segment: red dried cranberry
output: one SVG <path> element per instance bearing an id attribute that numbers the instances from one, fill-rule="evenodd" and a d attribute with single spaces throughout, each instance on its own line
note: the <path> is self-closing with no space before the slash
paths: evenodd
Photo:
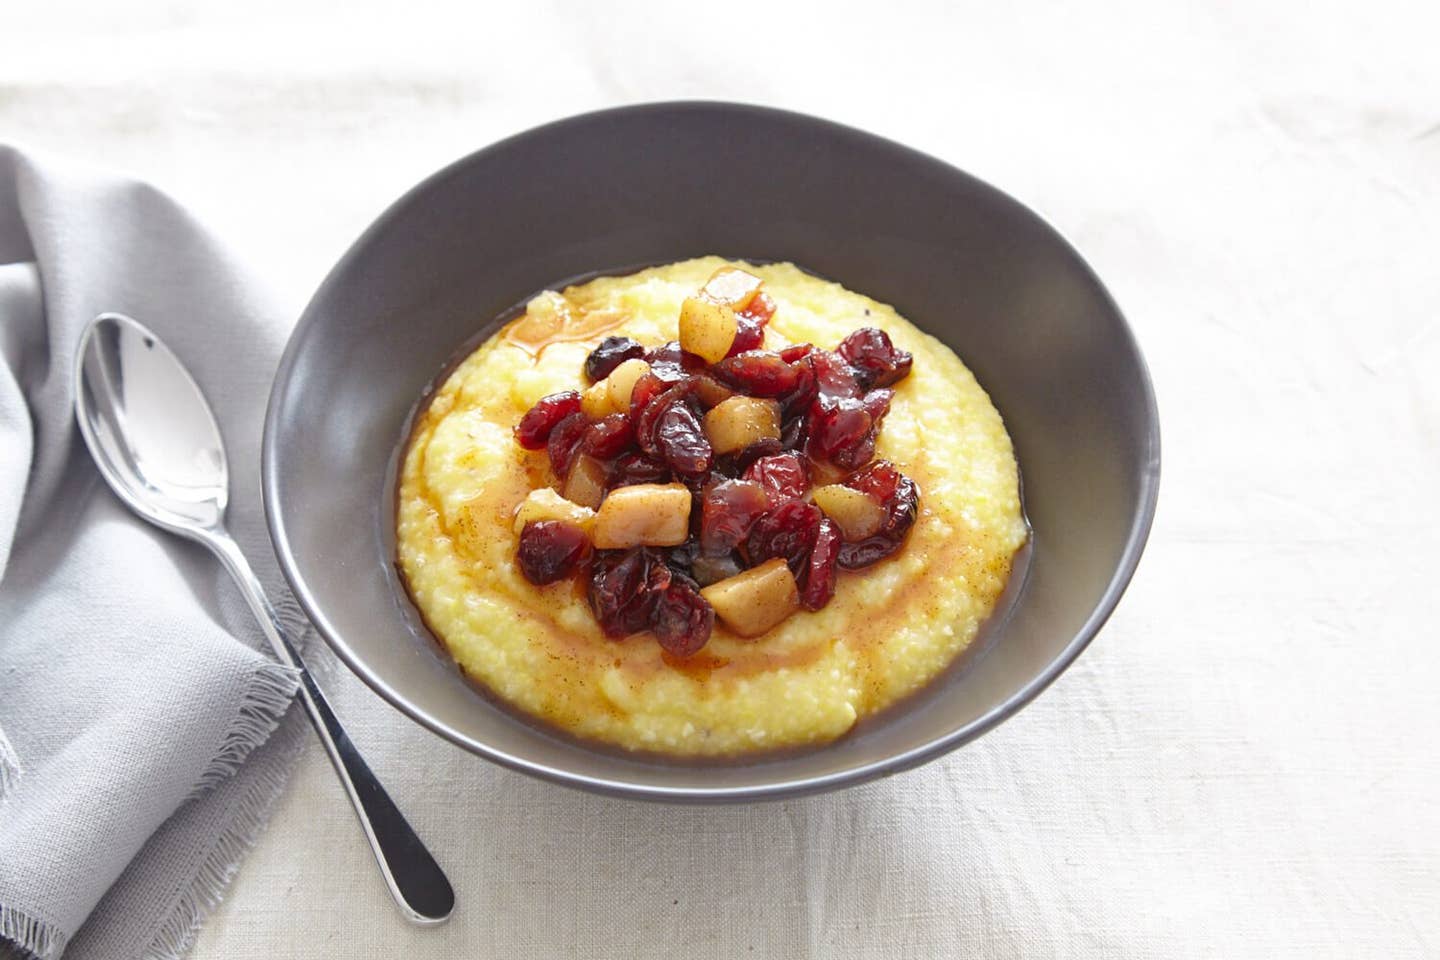
<path id="1" fill-rule="evenodd" d="M 689 373 L 696 372 L 704 369 L 706 365 L 703 359 L 695 355 L 683 351 L 678 341 L 670 341 L 648 351 L 645 355 L 646 361 L 650 364 L 652 373 L 659 377 L 672 383 L 681 380 Z"/>
<path id="2" fill-rule="evenodd" d="M 517 555 L 518 565 L 528 581 L 536 585 L 550 584 L 569 576 L 591 556 L 591 544 L 585 533 L 578 525 L 562 520 L 540 520 L 527 523 L 520 534 Z"/>
<path id="3" fill-rule="evenodd" d="M 832 352 L 818 349 L 811 352 L 806 359 L 815 374 L 819 394 L 830 397 L 858 397 L 862 392 L 856 379 L 853 369 L 841 358 Z"/>
<path id="4" fill-rule="evenodd" d="M 782 431 L 780 441 L 784 448 L 788 450 L 801 450 L 805 445 L 808 438 L 808 417 L 803 414 L 798 414 L 785 420 L 782 424 Z"/>
<path id="5" fill-rule="evenodd" d="M 896 552 L 903 543 L 918 515 L 919 490 L 916 484 L 887 461 L 877 460 L 843 480 L 844 484 L 872 497 L 881 503 L 883 511 L 881 526 L 875 534 L 861 541 L 841 544 L 838 561 L 840 566 L 847 569 L 858 569 L 872 564 Z"/>
<path id="6" fill-rule="evenodd" d="M 814 349 L 812 344 L 806 343 L 802 343 L 784 347 L 780 352 L 782 359 L 789 363 L 794 363 L 807 355 Z"/>
<path id="7" fill-rule="evenodd" d="M 842 466 L 854 467 L 869 460 L 874 448 L 874 421 L 860 400 L 849 398 L 831 398 L 822 395 L 812 408 L 807 449 L 810 455 L 816 459 L 832 461 Z"/>
<path id="8" fill-rule="evenodd" d="M 641 449 L 655 457 L 663 458 L 659 445 L 657 429 L 661 416 L 675 404 L 685 402 L 693 392 L 693 381 L 686 379 L 668 386 L 664 391 L 646 402 L 643 407 L 635 406 L 640 385 L 646 379 L 642 376 L 636 387 L 637 393 L 632 395 L 632 415 L 636 440 Z"/>
<path id="9" fill-rule="evenodd" d="M 734 552 L 716 557 L 701 555 L 696 557 L 691 566 L 691 573 L 701 586 L 706 586 L 739 574 L 744 568 Z"/>
<path id="10" fill-rule="evenodd" d="M 622 455 L 616 462 L 608 483 L 608 489 L 637 484 L 655 484 L 668 482 L 671 477 L 671 471 L 664 463 L 653 459 L 643 453 L 633 452 Z"/>
<path id="11" fill-rule="evenodd" d="M 772 506 L 778 506 L 788 501 L 795 500 L 803 496 L 809 486 L 808 470 L 804 460 L 799 454 L 791 452 L 763 457 L 754 462 L 744 473 L 743 479 L 760 483 L 769 497 Z"/>
<path id="12" fill-rule="evenodd" d="M 610 336 L 601 341 L 588 356 L 585 362 L 585 372 L 591 382 L 603 379 L 622 363 L 628 360 L 644 357 L 646 350 L 638 341 L 631 338 L 619 336 Z"/>
<path id="13" fill-rule="evenodd" d="M 759 459 L 781 453 L 785 449 L 780 440 L 773 438 L 764 438 L 754 442 L 735 455 L 734 464 L 734 471 L 737 476 L 742 474 Z"/>
<path id="14" fill-rule="evenodd" d="M 777 557 L 785 559 L 798 580 L 802 574 L 807 558 L 817 536 L 818 528 L 823 515 L 817 506 L 801 500 L 792 500 L 762 515 L 753 525 L 745 543 L 745 553 L 750 567 Z"/>
<path id="15" fill-rule="evenodd" d="M 713 608 L 701 595 L 694 584 L 679 578 L 674 578 L 665 590 L 657 593 L 651 618 L 651 628 L 661 647 L 674 656 L 685 657 L 694 654 L 706 644 L 712 632 L 715 616 Z"/>
<path id="16" fill-rule="evenodd" d="M 894 396 L 894 391 L 886 388 L 879 388 L 868 391 L 862 398 L 862 404 L 877 426 L 888 413 Z"/>
<path id="17" fill-rule="evenodd" d="M 762 323 L 742 313 L 737 315 L 737 328 L 735 338 L 726 356 L 734 356 L 740 353 L 758 349 L 763 345 L 764 332 Z"/>
<path id="18" fill-rule="evenodd" d="M 825 606 L 834 595 L 837 575 L 836 569 L 839 551 L 842 545 L 841 533 L 835 522 L 827 517 L 820 520 L 815 540 L 806 563 L 800 591 L 800 601 L 807 609 L 818 610 Z"/>
<path id="19" fill-rule="evenodd" d="M 734 395 L 732 390 L 708 373 L 700 373 L 693 376 L 694 390 L 694 395 L 704 409 L 709 409 L 715 406 Z"/>
<path id="20" fill-rule="evenodd" d="M 812 362 L 804 356 L 790 365 L 797 375 L 793 388 L 780 398 L 783 417 L 806 413 L 818 394 L 818 383 Z"/>
<path id="21" fill-rule="evenodd" d="M 515 437 L 523 448 L 534 450 L 544 447 L 555 426 L 569 415 L 580 411 L 582 401 L 578 392 L 564 391 L 544 397 L 524 414 L 515 428 Z"/>
<path id="22" fill-rule="evenodd" d="M 877 460 L 847 477 L 842 481 L 843 485 L 868 495 L 882 503 L 894 496 L 904 475 L 889 460 Z"/>
<path id="23" fill-rule="evenodd" d="M 765 291 L 758 291 L 747 306 L 742 310 L 738 312 L 740 316 L 756 321 L 761 327 L 767 325 L 772 318 L 776 310 L 776 303 Z"/>
<path id="24" fill-rule="evenodd" d="M 569 415 L 559 422 L 550 433 L 547 445 L 549 459 L 553 470 L 557 476 L 563 478 L 567 477 L 590 423 L 587 417 L 581 412 L 576 412 Z"/>
<path id="25" fill-rule="evenodd" d="M 672 383 L 648 372 L 639 377 L 633 387 L 630 399 L 630 415 L 633 420 L 637 420 L 641 412 L 655 399 L 670 387 Z"/>
<path id="26" fill-rule="evenodd" d="M 911 353 L 895 348 L 887 332 L 873 327 L 864 327 L 854 331 L 841 342 L 837 351 L 842 358 L 857 371 L 857 379 L 864 388 L 888 386 L 906 377 L 910 372 L 913 359 Z"/>
<path id="27" fill-rule="evenodd" d="M 782 396 L 795 388 L 798 378 L 797 371 L 777 354 L 761 350 L 751 350 L 722 360 L 711 369 L 724 381 L 752 396 L 769 398 Z"/>
<path id="28" fill-rule="evenodd" d="M 630 419 L 623 414 L 614 413 L 590 424 L 581 442 L 580 451 L 601 460 L 610 460 L 629 449 L 635 439 Z"/>
<path id="29" fill-rule="evenodd" d="M 688 478 L 702 476 L 713 466 L 713 449 L 701 425 L 699 418 L 686 402 L 678 400 L 669 405 L 660 415 L 656 421 L 654 432 L 656 448 L 667 464 L 676 472 Z"/>
<path id="30" fill-rule="evenodd" d="M 620 638 L 649 628 L 657 595 L 669 587 L 672 575 L 657 553 L 646 548 L 636 548 L 623 551 L 597 551 L 587 594 L 590 605 L 603 632 L 613 638 Z"/>
<path id="31" fill-rule="evenodd" d="M 713 556 L 730 553 L 744 540 L 755 520 L 770 508 L 769 498 L 763 486 L 755 481 L 726 480 L 706 486 L 701 499 L 701 517 L 700 546 L 702 553 Z"/>

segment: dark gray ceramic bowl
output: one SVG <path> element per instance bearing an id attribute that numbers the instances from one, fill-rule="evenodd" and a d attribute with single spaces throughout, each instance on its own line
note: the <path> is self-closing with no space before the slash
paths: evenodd
<path id="1" fill-rule="evenodd" d="M 431 730 L 495 762 L 568 785 L 653 800 L 728 801 L 786 796 L 852 784 L 915 766 L 981 735 L 1029 702 L 1072 662 L 1105 622 L 1136 568 L 1155 509 L 1159 462 L 1158 418 L 1145 364 L 1121 314 L 1094 273 L 1064 239 L 1020 202 L 944 163 L 875 136 L 802 115 L 723 103 L 672 103 L 604 111 L 553 123 L 490 146 L 439 172 L 400 199 L 361 237 L 326 278 L 299 322 L 277 373 L 264 430 L 263 483 L 270 527 L 283 568 L 300 601 L 339 656 L 385 699 Z M 1034 539 L 1028 574 L 986 647 L 912 701 L 833 745 L 784 757 L 708 765 L 641 759 L 571 742 L 498 708 L 466 684 L 417 619 L 393 571 L 391 464 L 416 400 L 461 346 L 493 318 L 540 289 L 578 275 L 677 260 L 708 253 L 796 263 L 890 304 L 957 351 L 992 395 L 1015 442 Z"/>

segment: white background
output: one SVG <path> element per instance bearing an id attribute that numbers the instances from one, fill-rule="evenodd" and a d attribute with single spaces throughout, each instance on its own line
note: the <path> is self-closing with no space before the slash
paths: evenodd
<path id="1" fill-rule="evenodd" d="M 1440 6 L 1421 3 L 812 4 L 348 3 L 10 2 L 0 6 L 0 138 L 132 171 L 175 193 L 272 277 L 298 308 L 332 261 L 373 216 L 416 179 L 495 138 L 568 113 L 635 100 L 712 97 L 774 104 L 828 116 L 918 146 L 993 182 L 1039 209 L 1079 245 L 1127 311 L 1152 367 L 1162 409 L 1165 463 L 1159 517 L 1140 573 L 1110 626 L 1070 672 L 1020 716 L 965 750 L 916 772 L 842 794 L 762 806 L 686 810 L 588 797 L 495 769 L 425 734 L 345 675 L 331 681 L 352 734 L 453 876 L 461 906 L 444 929 L 407 929 L 392 909 L 338 786 L 315 747 L 195 948 L 195 958 L 289 957 L 1382 957 L 1440 957 L 1440 569 Z"/>

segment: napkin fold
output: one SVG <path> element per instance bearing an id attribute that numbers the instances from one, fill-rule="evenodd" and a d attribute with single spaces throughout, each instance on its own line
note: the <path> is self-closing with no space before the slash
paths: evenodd
<path id="1" fill-rule="evenodd" d="M 293 312 L 266 298 L 252 277 L 172 200 L 144 184 L 92 175 L 0 145 L 0 696 L 0 937 L 13 955 L 76 960 L 180 956 L 188 948 L 207 908 L 214 905 L 281 789 L 303 739 L 304 719 L 291 705 L 297 677 L 269 657 L 244 601 L 207 550 L 148 526 L 126 510 L 100 479 L 74 424 L 72 362 L 82 327 L 107 309 L 130 314 L 155 330 L 189 367 L 214 407 L 231 459 L 230 528 L 258 571 L 292 636 L 301 638 L 305 623 L 279 576 L 263 522 L 258 473 L 260 436 L 269 383 Z"/>

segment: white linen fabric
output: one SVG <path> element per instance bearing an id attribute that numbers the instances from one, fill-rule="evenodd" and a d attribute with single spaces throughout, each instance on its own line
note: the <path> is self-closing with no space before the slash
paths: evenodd
<path id="1" fill-rule="evenodd" d="M 292 702 L 296 675 L 260 652 L 258 630 L 213 557 L 132 517 L 103 484 L 74 426 L 72 368 L 81 329 L 99 312 L 115 309 L 141 318 L 187 361 L 209 395 L 237 463 L 231 525 L 279 588 L 260 513 L 256 457 L 267 382 L 282 338 L 282 314 L 185 213 L 151 187 L 79 174 L 0 146 L 0 590 L 0 940 L 42 960 L 180 955 L 189 944 L 205 909 L 214 903 L 281 786 L 296 749 L 297 720 L 272 737 Z M 300 626 L 291 600 L 287 624 Z"/>
<path id="2" fill-rule="evenodd" d="M 447 927 L 415 930 L 397 917 L 322 752 L 310 746 L 266 831 L 195 943 L 196 960 L 268 958 L 917 958 L 1436 958 L 1440 953 L 1440 593 L 1433 584 L 1440 541 L 1440 9 L 1432 0 L 1206 2 L 789 4 L 515 3 L 259 0 L 236 7 L 73 0 L 6 10 L 0 30 L 0 131 L 55 151 L 102 156 L 172 190 L 297 301 L 386 203 L 426 173 L 497 138 L 555 117 L 625 102 L 698 96 L 758 102 L 825 115 L 925 149 L 1019 196 L 1061 228 L 1095 266 L 1133 323 L 1156 380 L 1165 442 L 1160 514 L 1136 580 L 1098 641 L 1031 707 L 976 743 L 919 770 L 840 794 L 758 806 L 691 809 L 628 803 L 573 793 L 494 768 L 416 728 L 343 672 L 330 684 L 347 728 L 456 883 L 459 907 Z"/>

